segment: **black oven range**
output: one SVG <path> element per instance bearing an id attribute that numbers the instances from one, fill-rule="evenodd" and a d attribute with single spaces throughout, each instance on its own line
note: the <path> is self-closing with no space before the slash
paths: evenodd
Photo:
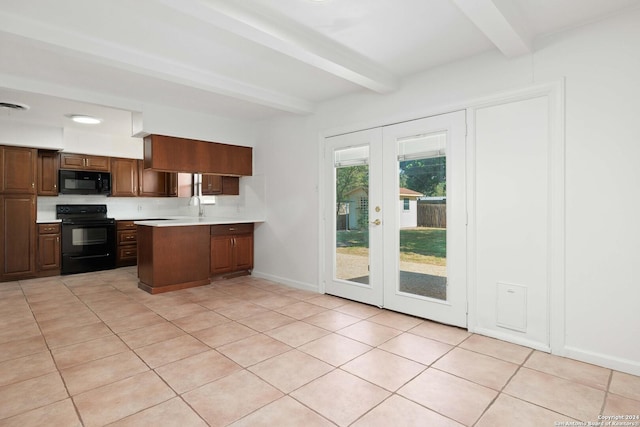
<path id="1" fill-rule="evenodd" d="M 115 220 L 107 217 L 107 206 L 103 204 L 80 205 L 63 204 L 65 205 L 56 205 L 56 218 L 62 220 L 61 229 L 61 242 L 62 252 L 61 275 L 102 270 L 115 268 L 116 232 Z"/>

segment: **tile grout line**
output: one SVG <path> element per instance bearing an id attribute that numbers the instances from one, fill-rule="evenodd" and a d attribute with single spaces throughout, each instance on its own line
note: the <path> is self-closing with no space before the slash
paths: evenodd
<path id="1" fill-rule="evenodd" d="M 504 392 L 504 391 L 508 385 L 513 379 L 530 358 L 535 351 L 536 350 L 532 350 L 518 366 L 512 374 L 498 391 L 498 392 L 494 398 L 485 409 L 478 418 L 473 424 L 475 427 L 494 404 L 501 395 L 506 395 L 511 396 Z"/>
<path id="2" fill-rule="evenodd" d="M 357 422 L 364 416 L 377 408 L 393 396 L 403 397 L 396 392 L 430 368 L 442 372 L 446 372 L 434 367 L 436 363 L 445 357 L 457 348 L 495 359 L 505 361 L 505 360 L 492 355 L 482 353 L 475 350 L 465 348 L 461 346 L 475 334 L 470 334 L 462 340 L 456 344 L 452 345 L 446 342 L 416 334 L 412 331 L 425 321 L 429 322 L 429 319 L 422 319 L 421 323 L 406 330 L 398 329 L 384 324 L 374 323 L 400 332 L 399 334 L 387 339 L 383 342 L 376 345 L 372 345 L 354 338 L 341 334 L 340 331 L 368 320 L 379 314 L 372 315 L 364 318 L 340 311 L 328 307 L 317 305 L 325 309 L 323 312 L 331 311 L 349 316 L 356 317 L 358 320 L 354 323 L 335 330 L 329 330 L 307 322 L 307 317 L 300 319 L 292 318 L 292 323 L 299 322 L 322 329 L 327 332 L 327 334 L 295 347 L 268 335 L 266 333 L 285 325 L 283 325 L 261 331 L 240 322 L 241 319 L 235 320 L 227 317 L 210 308 L 203 305 L 198 301 L 192 299 L 198 295 L 186 293 L 181 298 L 174 302 L 167 300 L 167 306 L 174 303 L 183 304 L 194 304 L 204 308 L 208 312 L 213 312 L 227 319 L 232 323 L 246 327 L 257 333 L 253 336 L 260 335 L 278 341 L 290 347 L 290 349 L 282 353 L 272 356 L 248 366 L 239 365 L 242 370 L 257 376 L 262 381 L 279 391 L 282 392 L 279 388 L 269 382 L 248 369 L 258 364 L 277 357 L 290 351 L 297 350 L 313 358 L 331 366 L 331 370 L 322 375 L 311 380 L 293 390 L 288 393 L 283 393 L 283 396 L 288 396 L 306 408 L 326 419 L 326 417 L 289 395 L 316 380 L 339 370 L 349 375 L 353 375 L 357 378 L 381 389 L 389 393 L 389 395 L 350 423 L 350 425 Z M 393 391 L 387 389 L 355 374 L 350 373 L 344 369 L 345 365 L 360 357 L 369 353 L 374 349 L 376 349 L 413 362 L 417 362 L 415 360 L 381 349 L 380 346 L 398 337 L 404 334 L 408 334 L 446 344 L 452 347 L 432 361 L 429 365 L 423 365 L 424 368 L 403 384 Z M 317 341 L 332 334 L 369 346 L 370 348 L 361 354 L 357 355 L 337 366 L 329 364 L 325 361 L 307 353 L 298 348 L 312 342 Z M 155 370 L 167 364 L 161 365 L 153 369 L 143 360 L 138 355 L 135 350 L 125 342 L 120 337 L 98 314 L 95 310 L 96 305 L 91 303 L 102 301 L 98 298 L 94 299 L 91 295 L 100 294 L 99 292 L 76 295 L 73 290 L 67 283 L 61 280 L 61 282 L 75 300 L 81 302 L 112 334 L 117 336 L 120 341 L 144 363 L 146 367 L 156 375 L 176 395 L 169 399 L 134 413 L 128 415 L 122 419 L 127 418 L 151 408 L 158 406 L 178 396 L 200 419 L 203 419 L 199 413 L 184 400 L 183 395 L 174 390 Z M 550 412 L 556 413 L 561 416 L 567 416 L 550 409 L 506 393 L 505 390 L 517 375 L 536 352 L 535 350 L 531 350 L 526 357 L 517 367 L 517 368 L 505 382 L 497 392 L 496 396 L 493 399 L 484 409 L 480 415 L 472 425 L 477 425 L 494 404 L 501 395 L 509 396 Z M 234 363 L 238 364 L 215 348 L 208 345 L 192 334 L 196 332 L 188 332 L 173 322 L 192 315 L 189 314 L 170 320 L 159 314 L 151 307 L 147 305 L 150 300 L 138 299 L 116 286 L 112 286 L 119 294 L 125 297 L 130 301 L 140 305 L 144 307 L 178 329 L 186 335 L 192 337 L 200 343 Z M 54 357 L 49 343 L 44 334 L 27 296 L 25 293 L 23 285 L 19 284 L 22 297 L 28 306 L 32 317 L 36 323 L 40 336 L 43 340 L 47 350 L 54 363 L 56 370 L 64 385 L 68 398 L 70 398 L 74 406 L 75 413 L 82 422 L 82 418 L 79 413 L 74 400 L 71 396 L 57 363 Z M 603 413 L 610 391 L 614 370 L 609 370 L 609 374 L 603 402 L 600 408 L 600 414 Z M 227 292 L 224 290 L 229 289 L 234 285 L 223 287 L 211 288 L 224 294 L 232 298 L 242 300 L 241 295 Z M 267 313 L 277 313 L 289 317 L 273 308 L 261 306 L 249 299 L 247 302 L 261 307 L 267 310 Z M 278 308 L 280 308 L 304 302 L 312 304 L 308 301 L 313 298 L 302 299 L 293 298 L 297 300 Z M 256 289 L 270 292 L 277 296 L 282 294 L 251 284 L 246 284 Z M 277 399 L 254 410 L 250 413 L 244 415 L 235 422 L 248 416 L 276 401 Z M 447 372 L 448 374 L 472 383 L 479 386 L 486 387 L 469 379 L 453 374 Z M 413 402 L 421 407 L 433 412 L 438 413 L 438 412 L 410 399 L 404 398 L 409 401 Z M 185 356 L 175 361 L 169 362 L 169 364 L 189 357 L 191 356 Z M 562 377 L 556 377 L 574 383 L 575 381 Z M 218 347 L 236 342 L 245 338 L 229 342 Z M 539 372 L 547 373 L 533 368 L 527 368 Z M 60 348 L 75 345 L 75 344 L 61 346 Z M 94 338 L 81 342 L 91 342 Z M 439 414 L 449 419 L 452 419 L 443 414 Z M 84 296 L 90 301 L 86 302 Z M 46 406 L 56 402 L 52 402 L 44 406 Z M 38 408 L 33 408 L 28 411 L 30 411 Z M 284 289 L 282 292 L 287 293 Z M 253 317 L 252 315 L 245 318 Z M 211 382 L 219 380 L 219 378 Z M 333 425 L 333 422 L 329 420 Z"/>
<path id="3" fill-rule="evenodd" d="M 25 302 L 27 303 L 37 325 L 43 340 L 44 340 L 47 350 L 50 356 L 56 370 L 56 372 L 62 383 L 65 389 L 67 396 L 65 399 L 50 403 L 46 405 L 36 408 L 31 409 L 31 410 L 43 408 L 54 403 L 60 402 L 64 400 L 69 399 L 73 406 L 76 415 L 83 426 L 86 425 L 85 424 L 74 399 L 73 399 L 68 387 L 67 383 L 64 377 L 52 352 L 52 350 L 41 328 L 39 323 L 26 294 L 24 294 L 24 290 L 21 283 L 19 281 L 22 292 L 25 298 Z M 60 282 L 68 289 L 67 285 L 62 281 Z"/>
<path id="4" fill-rule="evenodd" d="M 613 380 L 613 375 L 614 371 L 610 370 L 606 388 L 602 405 L 600 409 L 599 415 L 605 415 L 604 413 L 605 407 L 606 409 L 606 404 L 609 397 L 611 384 Z"/>

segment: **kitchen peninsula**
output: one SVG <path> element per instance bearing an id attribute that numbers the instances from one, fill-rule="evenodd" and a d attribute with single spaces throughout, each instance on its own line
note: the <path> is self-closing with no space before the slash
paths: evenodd
<path id="1" fill-rule="evenodd" d="M 212 277 L 220 277 L 226 274 L 249 274 L 253 267 L 253 233 L 254 223 L 261 223 L 263 219 L 249 218 L 242 219 L 234 218 L 215 218 L 194 217 L 181 219 L 136 221 L 137 229 L 139 288 L 153 294 L 161 293 L 209 284 Z"/>

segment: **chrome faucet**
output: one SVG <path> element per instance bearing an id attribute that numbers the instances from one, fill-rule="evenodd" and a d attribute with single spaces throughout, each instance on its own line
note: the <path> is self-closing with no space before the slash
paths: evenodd
<path id="1" fill-rule="evenodd" d="M 198 217 L 205 217 L 204 206 L 202 203 L 201 197 L 202 175 L 200 174 L 193 174 L 193 194 L 189 201 L 189 206 L 198 206 Z"/>

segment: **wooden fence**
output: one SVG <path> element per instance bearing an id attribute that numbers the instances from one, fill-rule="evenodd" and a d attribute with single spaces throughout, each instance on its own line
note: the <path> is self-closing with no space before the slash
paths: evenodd
<path id="1" fill-rule="evenodd" d="M 417 208 L 417 227 L 423 227 L 446 228 L 446 203 L 436 203 L 424 201 L 418 201 Z"/>

